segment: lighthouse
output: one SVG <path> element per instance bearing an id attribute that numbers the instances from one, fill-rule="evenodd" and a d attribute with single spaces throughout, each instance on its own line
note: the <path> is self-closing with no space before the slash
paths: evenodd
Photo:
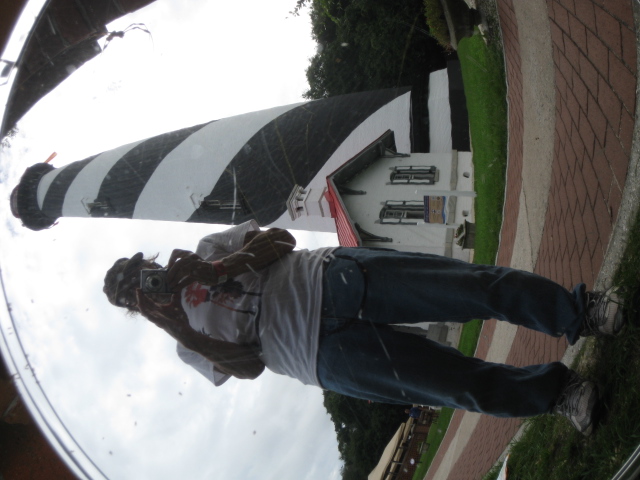
<path id="1" fill-rule="evenodd" d="M 50 227 L 61 217 L 119 218 L 226 224 L 231 225 L 254 219 L 262 226 L 293 227 L 293 219 L 288 210 L 292 195 L 301 188 L 316 193 L 317 201 L 327 203 L 320 191 L 326 184 L 326 176 L 389 130 L 394 131 L 397 145 L 405 151 L 411 150 L 410 91 L 405 88 L 351 94 L 264 110 L 192 126 L 135 142 L 56 168 L 47 163 L 36 164 L 26 170 L 11 197 L 12 212 L 29 229 L 40 230 Z M 318 231 L 334 231 L 336 223 L 321 208 L 312 209 L 317 215 L 306 215 L 296 223 L 294 228 Z"/>

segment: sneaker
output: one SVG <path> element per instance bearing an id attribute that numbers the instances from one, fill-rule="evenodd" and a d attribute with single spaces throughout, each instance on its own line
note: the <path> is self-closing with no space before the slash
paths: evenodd
<path id="1" fill-rule="evenodd" d="M 553 413 L 565 416 L 578 431 L 586 436 L 591 435 L 598 418 L 601 404 L 599 397 L 597 386 L 592 382 L 584 379 L 574 371 L 571 370 L 569 379 L 565 387 L 561 393 L 554 409 Z"/>
<path id="2" fill-rule="evenodd" d="M 614 336 L 618 334 L 624 325 L 625 321 L 622 306 L 622 301 L 616 293 L 610 289 L 605 292 L 586 292 L 587 300 L 585 319 L 580 336 L 603 335 Z"/>

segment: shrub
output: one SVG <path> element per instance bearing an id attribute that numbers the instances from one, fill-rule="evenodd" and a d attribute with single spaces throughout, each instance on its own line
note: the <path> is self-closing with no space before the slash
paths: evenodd
<path id="1" fill-rule="evenodd" d="M 452 49 L 449 31 L 440 0 L 424 0 L 424 7 L 426 20 L 430 33 L 438 42 L 442 47 L 448 50 Z"/>

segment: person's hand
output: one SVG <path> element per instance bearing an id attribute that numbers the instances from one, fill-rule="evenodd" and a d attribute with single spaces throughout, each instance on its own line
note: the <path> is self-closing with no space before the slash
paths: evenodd
<path id="1" fill-rule="evenodd" d="M 155 301 L 147 295 L 142 293 L 141 289 L 136 289 L 137 307 L 141 314 L 150 321 L 177 339 L 188 328 L 190 328 L 188 318 L 182 307 L 180 294 L 172 294 L 170 303 L 162 304 Z"/>
<path id="2" fill-rule="evenodd" d="M 168 272 L 167 275 L 167 282 L 169 286 L 173 291 L 178 292 L 183 288 L 194 282 L 198 282 L 205 285 L 215 285 L 217 282 L 217 275 L 211 263 L 204 261 L 201 257 L 194 253 L 186 250 L 174 249 L 167 265 Z"/>

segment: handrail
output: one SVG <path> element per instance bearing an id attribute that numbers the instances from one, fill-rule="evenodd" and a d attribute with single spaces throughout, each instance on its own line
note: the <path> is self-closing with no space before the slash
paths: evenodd
<path id="1" fill-rule="evenodd" d="M 640 477 L 640 445 L 639 445 L 623 465 L 619 471 L 612 478 L 612 480 L 634 480 Z"/>

